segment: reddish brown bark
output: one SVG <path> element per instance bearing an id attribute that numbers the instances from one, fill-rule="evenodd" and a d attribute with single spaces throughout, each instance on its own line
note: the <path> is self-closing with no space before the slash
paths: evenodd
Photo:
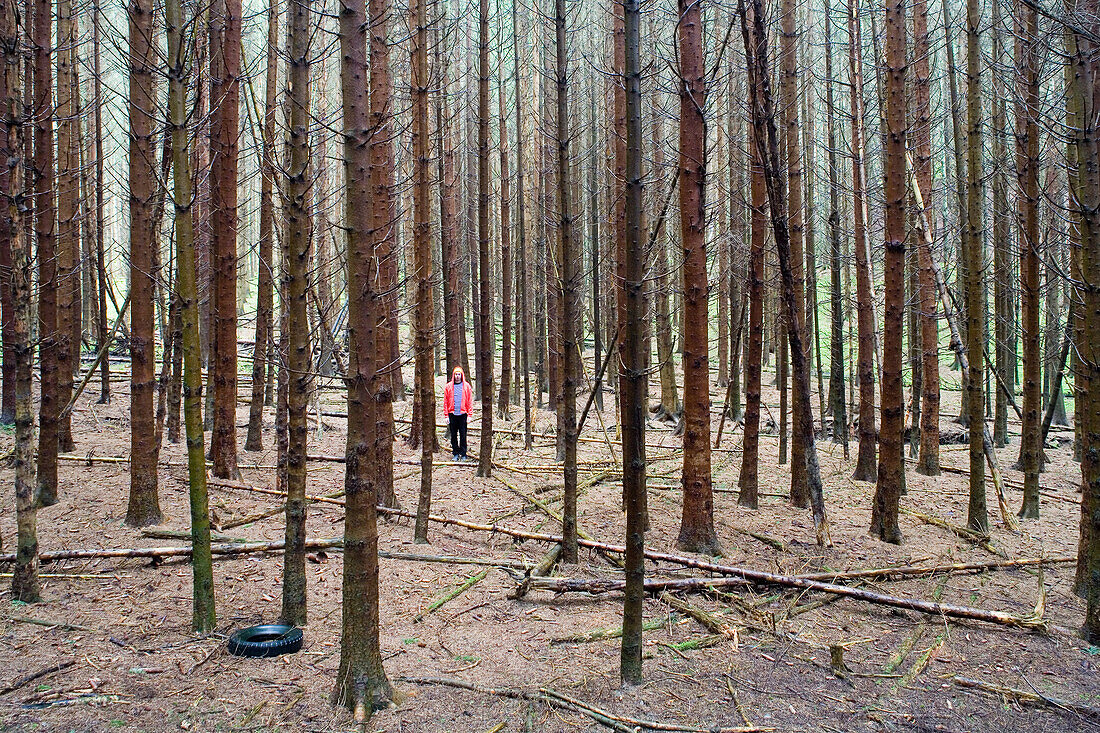
<path id="1" fill-rule="evenodd" d="M 236 438 L 237 334 L 236 294 L 237 276 L 237 236 L 239 89 L 241 66 L 241 0 L 215 0 L 210 11 L 210 89 L 211 111 L 210 151 L 212 164 L 210 175 L 211 269 L 210 319 L 210 369 L 213 394 L 213 428 L 210 447 L 214 476 L 232 478 L 238 475 Z"/>
<path id="2" fill-rule="evenodd" d="M 683 348 L 684 393 L 683 414 L 683 475 L 684 499 L 678 546 L 691 551 L 717 553 L 719 548 L 713 522 L 713 499 L 711 474 L 707 266 L 705 244 L 706 215 L 705 208 L 704 108 L 706 99 L 701 10 L 698 2 L 679 0 L 680 21 L 678 26 L 680 93 L 679 165 L 680 169 L 680 223 L 683 252 L 684 329 Z"/>

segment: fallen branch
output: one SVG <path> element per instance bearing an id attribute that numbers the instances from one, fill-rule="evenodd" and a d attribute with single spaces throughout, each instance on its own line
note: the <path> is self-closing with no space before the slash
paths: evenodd
<path id="1" fill-rule="evenodd" d="M 803 574 L 796 577 L 833 582 L 845 580 L 864 579 L 884 580 L 894 577 L 926 576 L 959 572 L 967 572 L 1008 569 L 1045 565 L 1076 563 L 1076 556 L 1060 556 L 1045 558 L 1037 558 L 967 563 L 957 563 L 932 566 L 903 566 L 839 572 L 823 572 Z"/>
<path id="2" fill-rule="evenodd" d="M 68 661 L 57 663 L 31 674 L 25 675 L 9 685 L 0 690 L 0 695 L 7 694 L 23 687 L 31 682 L 52 674 L 63 671 L 75 665 L 77 660 L 68 660 Z"/>
<path id="3" fill-rule="evenodd" d="M 726 568 L 725 571 L 736 571 L 740 577 L 722 578 L 690 578 L 670 580 L 645 580 L 646 592 L 673 590 L 697 590 L 728 587 L 746 583 L 776 585 L 825 592 L 879 605 L 905 609 L 933 615 L 980 621 L 1016 628 L 1041 629 L 1046 625 L 1038 613 L 1020 616 L 1002 612 L 888 595 L 846 586 L 740 568 Z M 599 593 L 622 590 L 626 581 L 556 578 L 534 580 L 531 588 L 560 592 L 578 591 Z"/>
<path id="4" fill-rule="evenodd" d="M 939 527 L 953 533 L 960 538 L 972 543 L 993 554 L 1007 559 L 1007 554 L 992 545 L 988 536 L 968 528 L 954 525 L 942 519 L 915 511 L 901 506 L 901 512 L 914 517 L 928 524 Z"/>
<path id="5" fill-rule="evenodd" d="M 86 626 L 48 620 L 40 619 L 24 616 L 7 616 L 6 620 L 19 623 L 25 623 L 42 626 L 50 628 L 57 628 L 66 630 L 88 632 L 92 632 L 97 630 Z"/>
<path id="6" fill-rule="evenodd" d="M 622 637 L 623 629 L 619 626 L 598 629 L 583 633 L 562 637 L 553 638 L 549 641 L 551 645 L 571 643 L 588 643 Z M 677 623 L 677 615 L 671 613 L 663 617 L 643 624 L 643 631 L 651 631 L 663 628 L 668 624 Z"/>
<path id="7" fill-rule="evenodd" d="M 625 733 L 635 733 L 640 729 L 645 729 L 675 733 L 763 733 L 774 728 L 752 726 L 732 727 L 713 727 L 681 726 L 617 715 L 551 689 L 542 687 L 537 690 L 486 687 L 456 679 L 437 677 L 397 677 L 398 681 L 412 684 L 448 686 L 500 697 L 544 702 L 559 708 L 584 714 L 604 726 Z"/>
<path id="8" fill-rule="evenodd" d="M 426 610 L 417 614 L 412 621 L 415 623 L 422 622 L 425 616 L 433 613 L 447 603 L 460 595 L 487 576 L 488 568 L 471 576 L 459 586 L 450 590 L 437 599 L 430 603 Z"/>
<path id="9" fill-rule="evenodd" d="M 1015 699 L 1019 702 L 1042 706 L 1054 707 L 1073 712 L 1092 719 L 1100 719 L 1100 709 L 1061 699 L 1052 697 L 1036 691 L 1032 692 L 981 681 L 956 675 L 952 677 L 952 682 L 961 687 L 978 690 Z"/>

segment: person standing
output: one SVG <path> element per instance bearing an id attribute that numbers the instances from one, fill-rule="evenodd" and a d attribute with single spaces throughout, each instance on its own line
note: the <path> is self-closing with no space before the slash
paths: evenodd
<path id="1" fill-rule="evenodd" d="M 464 373 L 461 367 L 456 367 L 453 372 L 452 380 L 446 384 L 444 391 L 444 410 L 448 417 L 449 434 L 454 461 L 466 460 L 467 456 L 467 424 L 472 405 L 472 396 L 470 387 L 464 378 Z"/>

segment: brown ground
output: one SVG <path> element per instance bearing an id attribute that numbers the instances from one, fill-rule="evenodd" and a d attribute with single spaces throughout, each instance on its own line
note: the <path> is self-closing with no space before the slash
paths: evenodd
<path id="1" fill-rule="evenodd" d="M 553 645 L 554 638 L 618 624 L 622 597 L 533 593 L 521 601 L 506 599 L 515 582 L 502 570 L 491 567 L 485 579 L 417 624 L 413 617 L 438 596 L 481 569 L 473 566 L 382 560 L 382 644 L 389 676 L 446 676 L 494 687 L 550 687 L 615 713 L 704 728 L 753 724 L 782 730 L 1085 731 L 1097 725 L 1070 711 L 1022 706 L 1011 698 L 960 689 L 949 680 L 957 674 L 1100 708 L 1099 653 L 1074 636 L 1084 605 L 1071 593 L 1072 565 L 1060 565 L 1045 571 L 1047 634 L 927 617 L 846 599 L 788 617 L 791 607 L 824 597 L 769 589 L 737 590 L 741 608 L 716 597 L 692 595 L 690 601 L 727 617 L 738 637 L 701 650 L 672 647 L 708 633 L 695 621 L 678 616 L 647 636 L 644 686 L 624 692 L 618 685 L 618 641 Z M 190 634 L 190 570 L 184 561 L 111 560 L 50 564 L 42 571 L 83 576 L 44 578 L 42 604 L 18 608 L 2 599 L 9 620 L 0 620 L 0 687 L 52 664 L 73 660 L 75 666 L 0 696 L 0 730 L 343 730 L 354 726 L 328 702 L 339 658 L 341 554 L 331 551 L 309 563 L 309 623 L 303 652 L 272 660 L 246 660 L 226 654 L 224 636 L 239 627 L 277 618 L 280 600 L 280 554 L 215 560 L 219 634 L 203 639 Z M 814 544 L 811 517 L 773 495 L 756 512 L 740 509 L 734 493 L 716 493 L 716 522 L 728 563 L 781 572 L 998 559 L 943 530 L 903 515 L 904 546 L 887 546 L 866 535 L 872 486 L 848 480 L 852 465 L 832 443 L 823 443 L 822 464 L 835 547 L 822 550 Z M 368 731 L 579 731 L 599 729 L 590 719 L 546 706 L 474 692 L 395 681 L 400 704 L 373 717 Z M 150 539 L 123 525 L 128 484 L 127 465 L 65 461 L 61 468 L 60 504 L 39 512 L 40 548 L 141 547 L 183 543 Z M 1048 451 L 1053 463 L 1044 477 L 1043 517 L 1012 534 L 995 515 L 992 543 L 1012 557 L 1074 554 L 1077 535 L 1076 465 L 1065 447 Z M 1033 571 L 1013 570 L 866 584 L 883 593 L 929 598 L 939 590 L 944 601 L 1026 615 L 1036 606 L 1041 578 Z M 435 513 L 553 533 L 561 528 L 497 481 L 476 479 L 472 465 L 436 469 Z M 430 547 L 413 546 L 408 522 L 381 525 L 382 549 L 537 561 L 546 546 L 433 525 Z M 122 456 L 128 454 L 127 384 L 120 382 L 111 406 L 93 405 L 90 389 L 73 418 L 79 455 Z M 906 506 L 960 525 L 965 522 L 966 478 L 955 474 L 929 480 L 910 471 Z M 580 525 L 598 539 L 618 543 L 623 534 L 619 484 L 605 482 L 583 493 Z M 161 498 L 169 529 L 188 528 L 182 446 L 172 445 L 161 453 L 177 465 L 163 469 Z M 672 551 L 681 508 L 678 490 L 651 488 L 649 547 Z M 652 487 L 675 485 L 677 442 L 662 424 L 649 433 Z M 211 504 L 222 521 L 273 506 L 276 497 L 214 487 Z M 512 465 L 552 463 L 552 439 L 543 439 L 526 455 L 518 437 L 499 438 L 496 458 Z M 728 434 L 714 464 L 717 488 L 727 490 L 737 484 L 740 433 Z M 776 466 L 777 439 L 763 439 L 761 490 L 779 495 L 787 486 L 788 468 Z M 343 533 L 340 506 L 312 505 L 309 516 L 310 537 L 334 537 Z M 309 493 L 329 493 L 342 488 L 342 464 L 310 464 Z M 326 417 L 324 438 L 311 435 L 310 453 L 342 454 L 344 420 Z M 561 576 L 610 577 L 615 573 L 599 556 L 583 551 L 581 566 L 557 568 Z M 281 515 L 229 531 L 234 537 L 281 539 Z M 414 508 L 419 481 L 414 466 L 397 465 L 399 500 Z M 529 492 L 561 480 L 500 470 L 502 477 Z M 840 679 L 829 668 L 828 644 L 844 644 L 851 676 Z M 16 622 L 10 616 L 26 616 L 90 627 L 84 632 Z M 784 553 L 734 530 L 739 526 L 786 542 Z M 11 502 L 0 523 L 6 550 L 15 542 Z M 244 470 L 245 480 L 255 486 L 273 486 L 271 470 Z M 664 619 L 670 608 L 654 597 L 646 601 L 646 619 Z M 944 446 L 943 464 L 966 466 L 962 446 Z M 607 458 L 606 445 L 584 443 L 584 459 Z M 242 454 L 242 463 L 271 464 L 275 453 Z M 538 433 L 550 433 L 553 417 L 538 413 Z M 1002 465 L 1013 463 L 1018 443 L 1001 452 Z M 650 563 L 646 568 L 668 576 L 679 571 Z M 593 414 L 585 435 L 602 435 Z M 239 409 L 241 445 L 248 407 Z M 954 393 L 945 395 L 945 410 L 956 410 Z M 414 457 L 399 440 L 397 458 Z M 11 487 L 11 468 L 5 468 L 0 483 Z M 342 409 L 338 393 L 330 394 L 331 409 Z M 396 412 L 406 418 L 411 403 L 399 403 Z M 774 623 L 775 633 L 746 628 Z"/>

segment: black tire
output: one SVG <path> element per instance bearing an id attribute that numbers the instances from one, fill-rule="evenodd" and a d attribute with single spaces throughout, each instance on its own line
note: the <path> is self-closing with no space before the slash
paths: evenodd
<path id="1" fill-rule="evenodd" d="M 231 655 L 255 658 L 273 657 L 299 651 L 302 646 L 304 637 L 301 628 L 283 624 L 266 624 L 244 628 L 232 634 L 228 641 L 228 650 Z"/>

